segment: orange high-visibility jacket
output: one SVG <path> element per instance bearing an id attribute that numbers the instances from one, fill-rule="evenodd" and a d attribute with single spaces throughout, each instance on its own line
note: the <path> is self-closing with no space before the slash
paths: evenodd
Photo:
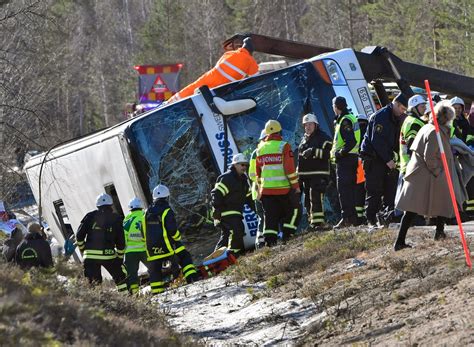
<path id="1" fill-rule="evenodd" d="M 248 76 L 256 74 L 258 71 L 258 64 L 250 53 L 244 48 L 240 48 L 236 50 L 225 52 L 218 61 L 214 68 L 204 74 L 195 81 L 184 88 L 169 99 L 169 102 L 173 102 L 194 94 L 194 91 L 201 86 L 206 85 L 210 88 L 214 88 L 223 84 L 242 79 Z"/>

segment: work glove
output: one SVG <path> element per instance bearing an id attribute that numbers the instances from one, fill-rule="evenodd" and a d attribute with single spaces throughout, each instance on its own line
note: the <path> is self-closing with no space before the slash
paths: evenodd
<path id="1" fill-rule="evenodd" d="M 216 219 L 220 220 L 221 218 L 221 212 L 216 210 L 214 210 L 212 214 L 212 218 L 215 219 Z"/>
<path id="2" fill-rule="evenodd" d="M 214 226 L 216 227 L 220 226 L 221 221 L 218 219 L 214 219 Z"/>
<path id="3" fill-rule="evenodd" d="M 310 148 L 306 149 L 306 150 L 302 152 L 302 156 L 306 159 L 310 158 L 312 154 L 313 149 L 311 148 Z"/>
<path id="4" fill-rule="evenodd" d="M 252 41 L 250 37 L 248 37 L 243 40 L 243 45 L 242 47 L 246 49 L 250 54 L 253 54 L 254 50 L 254 46 Z"/>
<path id="5" fill-rule="evenodd" d="M 346 156 L 346 153 L 345 153 L 341 151 L 336 151 L 335 153 L 335 157 L 336 159 L 340 159 Z"/>

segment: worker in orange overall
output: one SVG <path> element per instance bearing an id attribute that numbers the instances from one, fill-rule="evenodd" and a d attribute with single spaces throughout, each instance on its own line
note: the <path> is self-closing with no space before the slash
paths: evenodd
<path id="1" fill-rule="evenodd" d="M 252 56 L 254 49 L 250 36 L 243 40 L 243 46 L 236 50 L 225 52 L 214 67 L 196 80 L 174 95 L 168 100 L 168 104 L 174 102 L 186 97 L 193 95 L 195 90 L 206 84 L 210 89 L 230 82 L 236 81 L 255 74 L 258 72 L 258 64 Z"/>

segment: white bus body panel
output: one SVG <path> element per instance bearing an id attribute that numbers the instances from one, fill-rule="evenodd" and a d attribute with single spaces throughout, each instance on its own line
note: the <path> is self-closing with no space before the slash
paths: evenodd
<path id="1" fill-rule="evenodd" d="M 138 196 L 144 198 L 134 173 L 130 168 L 130 162 L 127 151 L 122 150 L 125 144 L 121 144 L 124 140 L 122 136 L 117 135 L 93 144 L 89 144 L 85 141 L 70 146 L 66 146 L 50 153 L 43 167 L 42 180 L 42 195 L 41 199 L 42 215 L 47 221 L 54 235 L 60 243 L 65 242 L 53 203 L 58 200 L 62 200 L 72 228 L 76 232 L 80 222 L 86 213 L 96 209 L 95 201 L 98 194 L 105 192 L 104 185 L 114 184 L 124 215 L 128 214 L 127 203 L 131 198 Z M 44 156 L 34 157 L 27 165 L 26 173 L 36 200 L 39 203 L 39 177 L 41 162 Z"/>

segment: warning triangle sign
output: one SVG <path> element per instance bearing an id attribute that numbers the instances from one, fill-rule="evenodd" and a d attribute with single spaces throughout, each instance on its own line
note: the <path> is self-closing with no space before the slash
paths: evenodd
<path id="1" fill-rule="evenodd" d="M 169 90 L 167 86 L 160 77 L 159 75 L 158 75 L 152 87 L 152 91 L 156 93 L 163 93 Z"/>

